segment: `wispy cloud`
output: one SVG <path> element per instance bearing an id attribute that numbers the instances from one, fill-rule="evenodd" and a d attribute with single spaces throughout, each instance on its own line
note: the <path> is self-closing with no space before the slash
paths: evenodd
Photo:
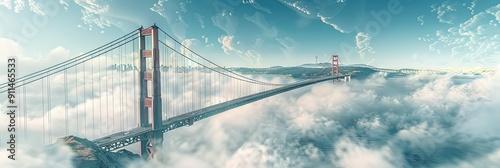
<path id="1" fill-rule="evenodd" d="M 309 11 L 307 6 L 308 5 L 302 4 L 306 2 L 304 1 L 300 1 L 290 2 L 283 0 L 285 1 L 281 1 L 288 5 L 306 14 L 306 15 L 310 15 L 313 13 Z"/>
<path id="2" fill-rule="evenodd" d="M 371 54 L 376 53 L 370 45 L 371 37 L 370 35 L 363 32 L 358 32 L 356 36 L 356 45 L 359 50 L 358 52 L 362 60 L 365 56 L 367 54 Z"/>
<path id="3" fill-rule="evenodd" d="M 83 0 L 75 0 L 76 4 L 83 8 L 81 11 L 82 15 L 82 19 L 85 25 L 87 25 L 89 30 L 92 30 L 94 26 L 96 26 L 101 29 L 106 27 L 110 27 L 111 25 L 111 21 L 105 15 L 110 11 L 110 7 L 106 1 Z"/>
<path id="4" fill-rule="evenodd" d="M 53 5 L 62 5 L 67 9 L 68 4 L 62 0 L 58 2 L 54 1 L 41 2 L 33 0 L 2 0 L 4 1 L 0 2 L 0 6 L 4 6 L 6 8 L 10 10 L 14 10 L 15 13 L 19 13 L 25 9 L 27 7 L 29 7 L 29 11 L 39 15 L 45 15 L 49 14 L 50 10 L 51 10 L 55 9 Z"/>
<path id="5" fill-rule="evenodd" d="M 435 4 L 431 6 L 432 10 L 431 11 L 436 13 L 438 21 L 442 23 L 453 24 L 458 18 L 459 20 L 460 11 L 463 11 L 468 9 L 469 8 L 468 3 L 463 2 L 459 1 L 452 1 L 448 0 L 446 1 L 445 1 L 440 4 Z"/>
<path id="6" fill-rule="evenodd" d="M 425 16 L 421 15 L 417 17 L 417 21 L 421 23 L 419 24 L 422 25 L 425 23 L 424 18 L 424 17 Z"/>
<path id="7" fill-rule="evenodd" d="M 476 14 L 458 26 L 448 28 L 447 30 L 438 30 L 436 33 L 436 40 L 428 47 L 432 51 L 442 52 L 449 50 L 452 56 L 459 59 L 465 64 L 476 64 L 491 65 L 496 63 L 499 61 L 498 57 L 500 54 L 500 43 L 498 42 L 500 39 L 500 23 L 499 15 L 500 5 L 496 5 Z"/>
<path id="8" fill-rule="evenodd" d="M 235 49 L 233 42 L 234 36 L 222 36 L 218 38 L 219 43 L 223 44 L 222 45 L 221 47 L 226 54 L 228 54 L 232 51 L 234 51 L 238 53 L 241 53 L 241 51 Z"/>
<path id="9" fill-rule="evenodd" d="M 234 42 L 234 36 L 224 36 L 219 37 L 218 40 L 222 45 L 221 47 L 226 54 L 229 55 L 234 54 L 242 58 L 253 65 L 260 65 L 260 64 L 262 60 L 261 54 L 257 51 L 252 49 L 248 49 L 251 47 L 240 47 L 242 46 L 237 44 L 241 43 L 238 41 Z"/>

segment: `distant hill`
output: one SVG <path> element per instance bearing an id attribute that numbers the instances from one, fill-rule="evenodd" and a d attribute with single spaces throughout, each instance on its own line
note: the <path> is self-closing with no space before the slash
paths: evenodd
<path id="1" fill-rule="evenodd" d="M 61 144 L 69 146 L 71 150 L 75 155 L 73 159 L 72 158 L 72 163 L 75 168 L 88 168 L 93 167 L 102 168 L 106 167 L 107 168 L 116 167 L 114 168 L 122 167 L 126 167 L 128 163 L 133 161 L 144 160 L 141 156 L 133 153 L 127 150 L 123 149 L 113 152 L 105 151 L 92 142 L 86 139 L 73 136 L 66 136 L 68 137 L 59 138 L 55 144 Z M 54 143 L 51 147 L 55 148 Z"/>
<path id="2" fill-rule="evenodd" d="M 303 64 L 298 66 L 298 67 L 313 68 L 318 68 L 331 67 L 331 63 L 325 62 L 326 63 L 310 64 Z M 370 65 L 362 64 L 351 64 L 347 65 L 342 65 L 340 66 L 348 67 L 352 67 L 369 68 L 377 68 L 375 67 Z"/>
<path id="3" fill-rule="evenodd" d="M 285 68 L 283 66 L 273 66 L 268 68 L 272 69 L 274 69 Z"/>
<path id="4" fill-rule="evenodd" d="M 352 64 L 348 65 L 343 65 L 345 66 L 352 67 L 356 67 L 371 68 L 377 68 L 375 67 L 370 65 L 362 64 Z"/>
<path id="5" fill-rule="evenodd" d="M 331 63 L 319 63 L 317 64 L 303 64 L 298 66 L 298 67 L 311 68 L 320 68 L 327 67 L 331 67 Z"/>

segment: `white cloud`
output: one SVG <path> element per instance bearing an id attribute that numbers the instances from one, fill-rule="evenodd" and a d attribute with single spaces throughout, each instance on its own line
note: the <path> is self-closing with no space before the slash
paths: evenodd
<path id="1" fill-rule="evenodd" d="M 203 35 L 201 38 L 203 39 L 204 43 L 206 43 L 207 45 L 208 41 L 208 37 L 207 37 Z"/>
<path id="2" fill-rule="evenodd" d="M 365 28 L 362 24 L 369 20 L 372 16 L 367 12 L 366 7 L 366 2 L 362 1 L 351 1 L 348 3 L 340 0 L 336 1 L 310 1 L 288 0 L 279 0 L 284 4 L 290 7 L 295 10 L 304 17 L 321 19 L 320 20 L 324 23 L 331 26 L 340 32 L 345 33 L 349 33 L 355 30 L 361 28 Z"/>
<path id="3" fill-rule="evenodd" d="M 466 7 L 466 3 L 463 3 L 459 1 L 452 1 L 448 0 L 444 2 L 443 1 L 440 5 L 436 4 L 435 4 L 431 6 L 432 10 L 431 11 L 436 13 L 438 21 L 442 23 L 453 24 L 457 19 L 461 19 L 457 16 L 460 15 L 460 11 L 463 11 L 468 9 L 471 7 Z"/>
<path id="4" fill-rule="evenodd" d="M 376 53 L 370 45 L 371 36 L 368 34 L 362 32 L 358 32 L 356 36 L 356 45 L 359 50 L 358 52 L 362 60 L 365 56 L 367 54 L 371 54 Z"/>
<path id="5" fill-rule="evenodd" d="M 468 8 L 471 12 L 471 14 L 475 14 L 475 11 L 474 10 L 477 4 L 477 0 L 473 0 L 471 3 L 471 4 Z"/>
<path id="6" fill-rule="evenodd" d="M 45 15 L 46 13 L 41 4 L 33 0 L 28 0 L 28 3 L 31 11 L 40 15 Z"/>
<path id="7" fill-rule="evenodd" d="M 331 17 L 328 17 L 322 16 L 318 14 L 318 16 L 322 22 L 331 26 L 334 27 L 334 28 L 342 33 L 348 33 L 351 31 L 345 30 L 338 25 L 330 22 L 329 20 L 335 20 Z"/>
<path id="8" fill-rule="evenodd" d="M 14 9 L 15 12 L 18 13 L 22 10 L 24 9 L 25 4 L 24 0 L 15 0 L 14 3 L 15 4 Z"/>
<path id="9" fill-rule="evenodd" d="M 110 8 L 108 4 L 104 1 L 88 0 L 75 0 L 75 3 L 81 6 L 84 10 L 94 14 L 103 14 L 107 12 L 109 12 Z"/>
<path id="10" fill-rule="evenodd" d="M 181 44 L 185 46 L 187 48 L 182 47 L 180 49 L 180 53 L 182 53 L 186 55 L 188 57 L 192 57 L 193 55 L 193 53 L 192 53 L 188 50 L 185 48 L 191 49 L 192 51 L 192 47 L 196 46 L 197 44 L 198 46 L 199 40 L 195 39 L 196 38 L 192 38 L 190 39 L 186 39 L 181 42 Z M 191 64 L 193 64 L 192 62 Z"/>
<path id="11" fill-rule="evenodd" d="M 0 58 L 15 57 L 19 62 L 18 66 L 20 67 L 18 71 L 19 75 L 25 75 L 29 73 L 37 71 L 47 67 L 47 66 L 56 64 L 68 59 L 69 57 L 70 51 L 61 46 L 55 48 L 45 55 L 40 55 L 39 57 L 31 56 L 27 55 L 23 49 L 21 45 L 9 39 L 4 38 L 0 38 L 0 49 L 3 53 L 0 53 Z M 3 76 L 6 72 L 0 72 Z"/>
<path id="12" fill-rule="evenodd" d="M 438 76 L 424 74 L 406 78 L 386 79 L 382 76 L 375 76 L 365 81 L 353 81 L 346 85 L 332 85 L 329 81 L 275 96 L 226 112 L 177 131 L 169 132 L 164 144 L 164 162 L 155 161 L 147 164 L 177 167 L 192 167 L 198 165 L 210 165 L 207 167 L 270 167 L 421 167 L 435 166 L 440 167 L 491 167 L 497 164 L 499 144 L 494 142 L 500 137 L 495 132 L 498 124 L 494 124 L 498 115 L 488 107 L 498 107 L 497 95 L 499 76 L 490 76 L 467 83 L 456 83 L 452 76 Z M 481 125 L 493 127 L 483 132 L 473 133 L 485 127 L 476 128 L 479 124 L 472 120 L 482 113 L 488 113 L 492 120 L 477 120 L 487 122 Z M 494 90 L 478 91 L 487 88 Z"/>
<path id="13" fill-rule="evenodd" d="M 304 6 L 303 1 L 298 1 L 291 3 L 292 2 L 282 1 L 283 2 L 288 5 L 296 9 L 297 10 L 302 12 L 308 15 L 312 14 L 311 13 L 307 8 L 307 5 L 305 5 Z"/>
<path id="14" fill-rule="evenodd" d="M 245 4 L 251 4 L 255 3 L 254 0 L 242 0 L 242 3 Z"/>
<path id="15" fill-rule="evenodd" d="M 68 10 L 69 4 L 64 0 L 60 0 L 59 3 L 64 6 L 65 11 L 67 12 Z"/>
<path id="16" fill-rule="evenodd" d="M 49 59 L 56 60 L 60 62 L 63 62 L 61 61 L 69 59 L 70 53 L 70 51 L 61 46 L 57 46 L 57 47 L 50 51 L 48 55 L 49 55 Z"/>
<path id="17" fill-rule="evenodd" d="M 16 149 L 16 160 L 7 159 L 7 157 L 10 153 L 4 149 L 0 151 L 0 155 L 5 156 L 0 158 L 0 162 L 3 166 L 8 167 L 24 168 L 43 167 L 73 167 L 71 160 L 74 154 L 68 146 L 64 146 L 59 144 L 48 148 L 44 148 L 36 144 L 29 144 L 18 143 L 18 147 Z"/>
<path id="18" fill-rule="evenodd" d="M 10 10 L 12 9 L 12 5 L 10 0 L 4 0 L 0 2 L 0 6 L 3 6 Z"/>
<path id="19" fill-rule="evenodd" d="M 82 10 L 81 11 L 83 16 L 82 19 L 84 23 L 85 24 L 89 26 L 89 30 L 92 30 L 93 25 L 103 28 L 112 26 L 110 20 L 104 15 L 110 11 L 110 7 L 109 6 L 105 1 L 85 0 L 75 0 L 75 3 L 82 7 L 84 9 Z"/>
<path id="20" fill-rule="evenodd" d="M 341 139 L 335 145 L 335 158 L 338 158 L 339 164 L 337 164 L 341 167 L 360 167 L 358 168 L 365 167 L 383 167 L 387 168 L 396 167 L 400 167 L 403 165 L 394 165 L 398 163 L 396 162 L 401 162 L 397 156 L 395 157 L 394 152 L 392 152 L 390 148 L 386 146 L 380 147 L 380 149 L 370 149 L 358 144 L 352 142 L 352 140 L 346 139 Z"/>
<path id="21" fill-rule="evenodd" d="M 491 6 L 493 7 L 487 9 L 486 12 L 494 16 L 495 16 L 496 20 L 500 23 L 500 4 L 499 4 L 495 6 Z"/>
<path id="22" fill-rule="evenodd" d="M 368 79 L 361 81 L 354 80 L 346 85 L 325 82 L 264 99 L 212 117 L 175 131 L 168 132 L 164 143 L 163 162 L 157 160 L 145 163 L 138 163 L 131 167 L 143 167 L 148 164 L 157 167 L 198 167 L 202 165 L 206 167 L 229 167 L 233 166 L 264 167 L 345 167 L 356 166 L 379 167 L 414 167 L 445 166 L 463 165 L 473 167 L 490 167 L 495 165 L 499 146 L 496 142 L 498 126 L 496 122 L 499 116 L 493 109 L 498 108 L 498 95 L 500 75 L 486 76 L 468 83 L 462 83 L 451 76 L 437 76 L 424 74 L 403 78 L 386 78 L 380 73 Z M 201 86 L 201 82 L 220 85 L 221 90 L 207 93 L 208 97 L 224 99 L 232 95 L 239 86 L 233 82 L 208 78 L 198 78 L 183 84 L 178 84 L 178 88 L 194 86 Z M 119 77 L 115 76 L 114 88 L 103 92 L 71 106 L 70 110 L 73 118 L 77 107 L 82 115 L 85 106 L 90 110 L 92 102 L 97 103 L 104 97 L 121 97 Z M 168 111 L 183 111 L 180 107 L 174 109 L 172 105 L 193 98 L 202 97 L 203 93 L 196 89 L 186 89 L 185 93 L 164 92 L 163 96 L 168 97 Z M 30 128 L 35 129 L 32 133 L 40 133 L 41 117 L 40 110 L 36 108 L 40 102 L 31 101 L 32 115 L 39 114 L 30 119 Z M 170 71 L 167 80 L 169 88 L 178 82 L 184 74 Z M 64 121 L 64 116 L 53 116 L 53 123 Z M 109 104 L 110 107 L 122 107 L 118 100 Z M 60 106 L 52 109 L 53 114 L 64 111 Z M 120 116 L 121 112 L 117 109 L 109 115 Z M 125 109 L 132 109 L 134 105 L 126 103 Z M 134 102 L 133 97 L 128 97 L 125 102 Z M 129 125 L 134 126 L 136 122 L 130 118 Z M 57 82 L 53 82 L 53 89 L 57 89 Z M 6 115 L 0 115 L 0 120 L 4 120 Z M 99 75 L 87 73 L 87 77 Z M 242 88 L 254 88 L 251 84 Z M 274 83 L 284 79 L 273 79 Z M 36 94 L 39 86 L 31 93 Z M 69 81 L 75 81 L 75 75 Z M 133 79 L 128 79 L 125 83 L 129 83 Z M 71 88 L 73 93 L 77 88 Z M 492 118 L 486 121 L 484 117 Z M 88 120 L 87 125 L 93 125 Z M 81 86 L 78 93 L 82 93 Z M 366 159 L 359 160 L 360 156 Z M 82 130 L 79 135 L 84 135 Z M 452 155 L 458 153 L 464 155 Z"/>
<path id="23" fill-rule="evenodd" d="M 236 47 L 236 45 L 239 46 L 244 46 L 240 44 L 240 41 L 234 42 L 234 36 L 224 36 L 224 35 L 220 37 L 219 36 L 218 40 L 222 45 L 221 47 L 225 53 L 229 55 L 229 54 L 233 53 L 242 58 L 247 62 L 253 65 L 260 65 L 260 64 L 262 60 L 261 54 L 257 51 L 252 49 L 239 49 L 242 47 Z"/>
<path id="24" fill-rule="evenodd" d="M 156 3 L 152 5 L 154 6 L 149 9 L 154 12 L 155 12 L 164 17 L 167 19 L 169 18 L 165 15 L 164 11 L 165 9 L 163 7 L 165 2 L 164 0 L 160 0 Z"/>
<path id="25" fill-rule="evenodd" d="M 237 50 L 233 45 L 234 41 L 233 43 L 234 36 L 222 36 L 218 38 L 218 40 L 222 45 L 222 47 L 221 47 L 226 54 L 228 54 L 232 51 L 235 51 L 237 53 L 241 53 L 241 51 Z"/>
<path id="26" fill-rule="evenodd" d="M 272 14 L 271 10 L 267 8 L 264 7 L 257 2 L 256 2 L 253 0 L 248 0 L 248 3 L 245 3 L 245 0 L 243 0 L 243 4 L 245 4 L 249 5 L 258 10 L 265 12 L 269 14 Z"/>
<path id="27" fill-rule="evenodd" d="M 45 1 L 41 2 L 33 0 L 4 0 L 0 2 L 0 6 L 3 6 L 10 10 L 12 10 L 13 9 L 15 13 L 19 13 L 25 9 L 26 7 L 26 3 L 29 8 L 29 11 L 34 13 L 38 15 L 46 15 L 54 11 L 47 11 L 49 10 L 53 10 L 54 6 L 50 7 L 51 5 L 63 5 L 68 6 L 68 4 L 63 1 L 55 2 L 55 0 L 49 1 Z"/>
<path id="28" fill-rule="evenodd" d="M 497 35 L 500 34 L 500 21 L 498 21 L 495 15 L 499 15 L 497 11 L 500 9 L 499 5 L 493 6 L 473 16 L 464 22 L 455 27 L 451 27 L 446 30 L 438 30 L 436 33 L 436 40 L 428 47 L 432 51 L 442 52 L 449 48 L 451 57 L 458 58 L 463 64 L 476 64 L 491 65 L 499 62 L 498 57 L 500 54 L 500 36 Z"/>
<path id="29" fill-rule="evenodd" d="M 424 17 L 425 16 L 421 15 L 417 17 L 417 21 L 420 22 L 421 26 L 422 25 L 425 23 L 424 18 Z"/>

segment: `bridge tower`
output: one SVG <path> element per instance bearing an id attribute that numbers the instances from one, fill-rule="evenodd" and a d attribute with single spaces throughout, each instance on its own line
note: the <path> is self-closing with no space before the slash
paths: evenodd
<path id="1" fill-rule="evenodd" d="M 335 77 L 339 76 L 339 59 L 338 55 L 332 55 L 332 76 Z M 338 80 L 334 79 L 334 82 Z"/>
<path id="2" fill-rule="evenodd" d="M 155 25 L 144 29 L 141 26 L 139 33 L 139 54 L 140 58 L 139 77 L 139 122 L 139 127 L 149 127 L 149 115 L 152 111 L 152 117 L 151 130 L 158 130 L 162 125 L 161 93 L 160 66 L 158 42 L 158 27 Z M 155 148 L 160 148 L 163 141 L 163 131 L 154 131 L 152 136 L 147 139 L 142 139 L 140 143 L 140 153 L 142 157 L 149 160 L 153 158 Z M 146 49 L 146 36 L 151 36 L 151 48 Z M 147 64 L 149 58 L 151 64 Z M 147 91 L 153 90 L 151 94 Z"/>

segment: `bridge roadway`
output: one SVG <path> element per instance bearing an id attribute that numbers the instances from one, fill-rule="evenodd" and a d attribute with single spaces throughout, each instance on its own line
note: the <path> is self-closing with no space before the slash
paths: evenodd
<path id="1" fill-rule="evenodd" d="M 112 151 L 132 144 L 151 137 L 155 131 L 162 131 L 163 133 L 185 126 L 191 125 L 195 122 L 209 117 L 231 109 L 275 95 L 295 89 L 320 82 L 336 79 L 341 79 L 345 76 L 341 76 L 337 77 L 328 77 L 303 81 L 278 88 L 246 96 L 236 99 L 200 109 L 184 114 L 163 120 L 161 129 L 151 130 L 151 124 L 147 127 L 140 127 L 129 130 L 116 133 L 111 135 L 96 139 L 92 141 L 94 143 L 102 149 L 108 151 Z"/>

